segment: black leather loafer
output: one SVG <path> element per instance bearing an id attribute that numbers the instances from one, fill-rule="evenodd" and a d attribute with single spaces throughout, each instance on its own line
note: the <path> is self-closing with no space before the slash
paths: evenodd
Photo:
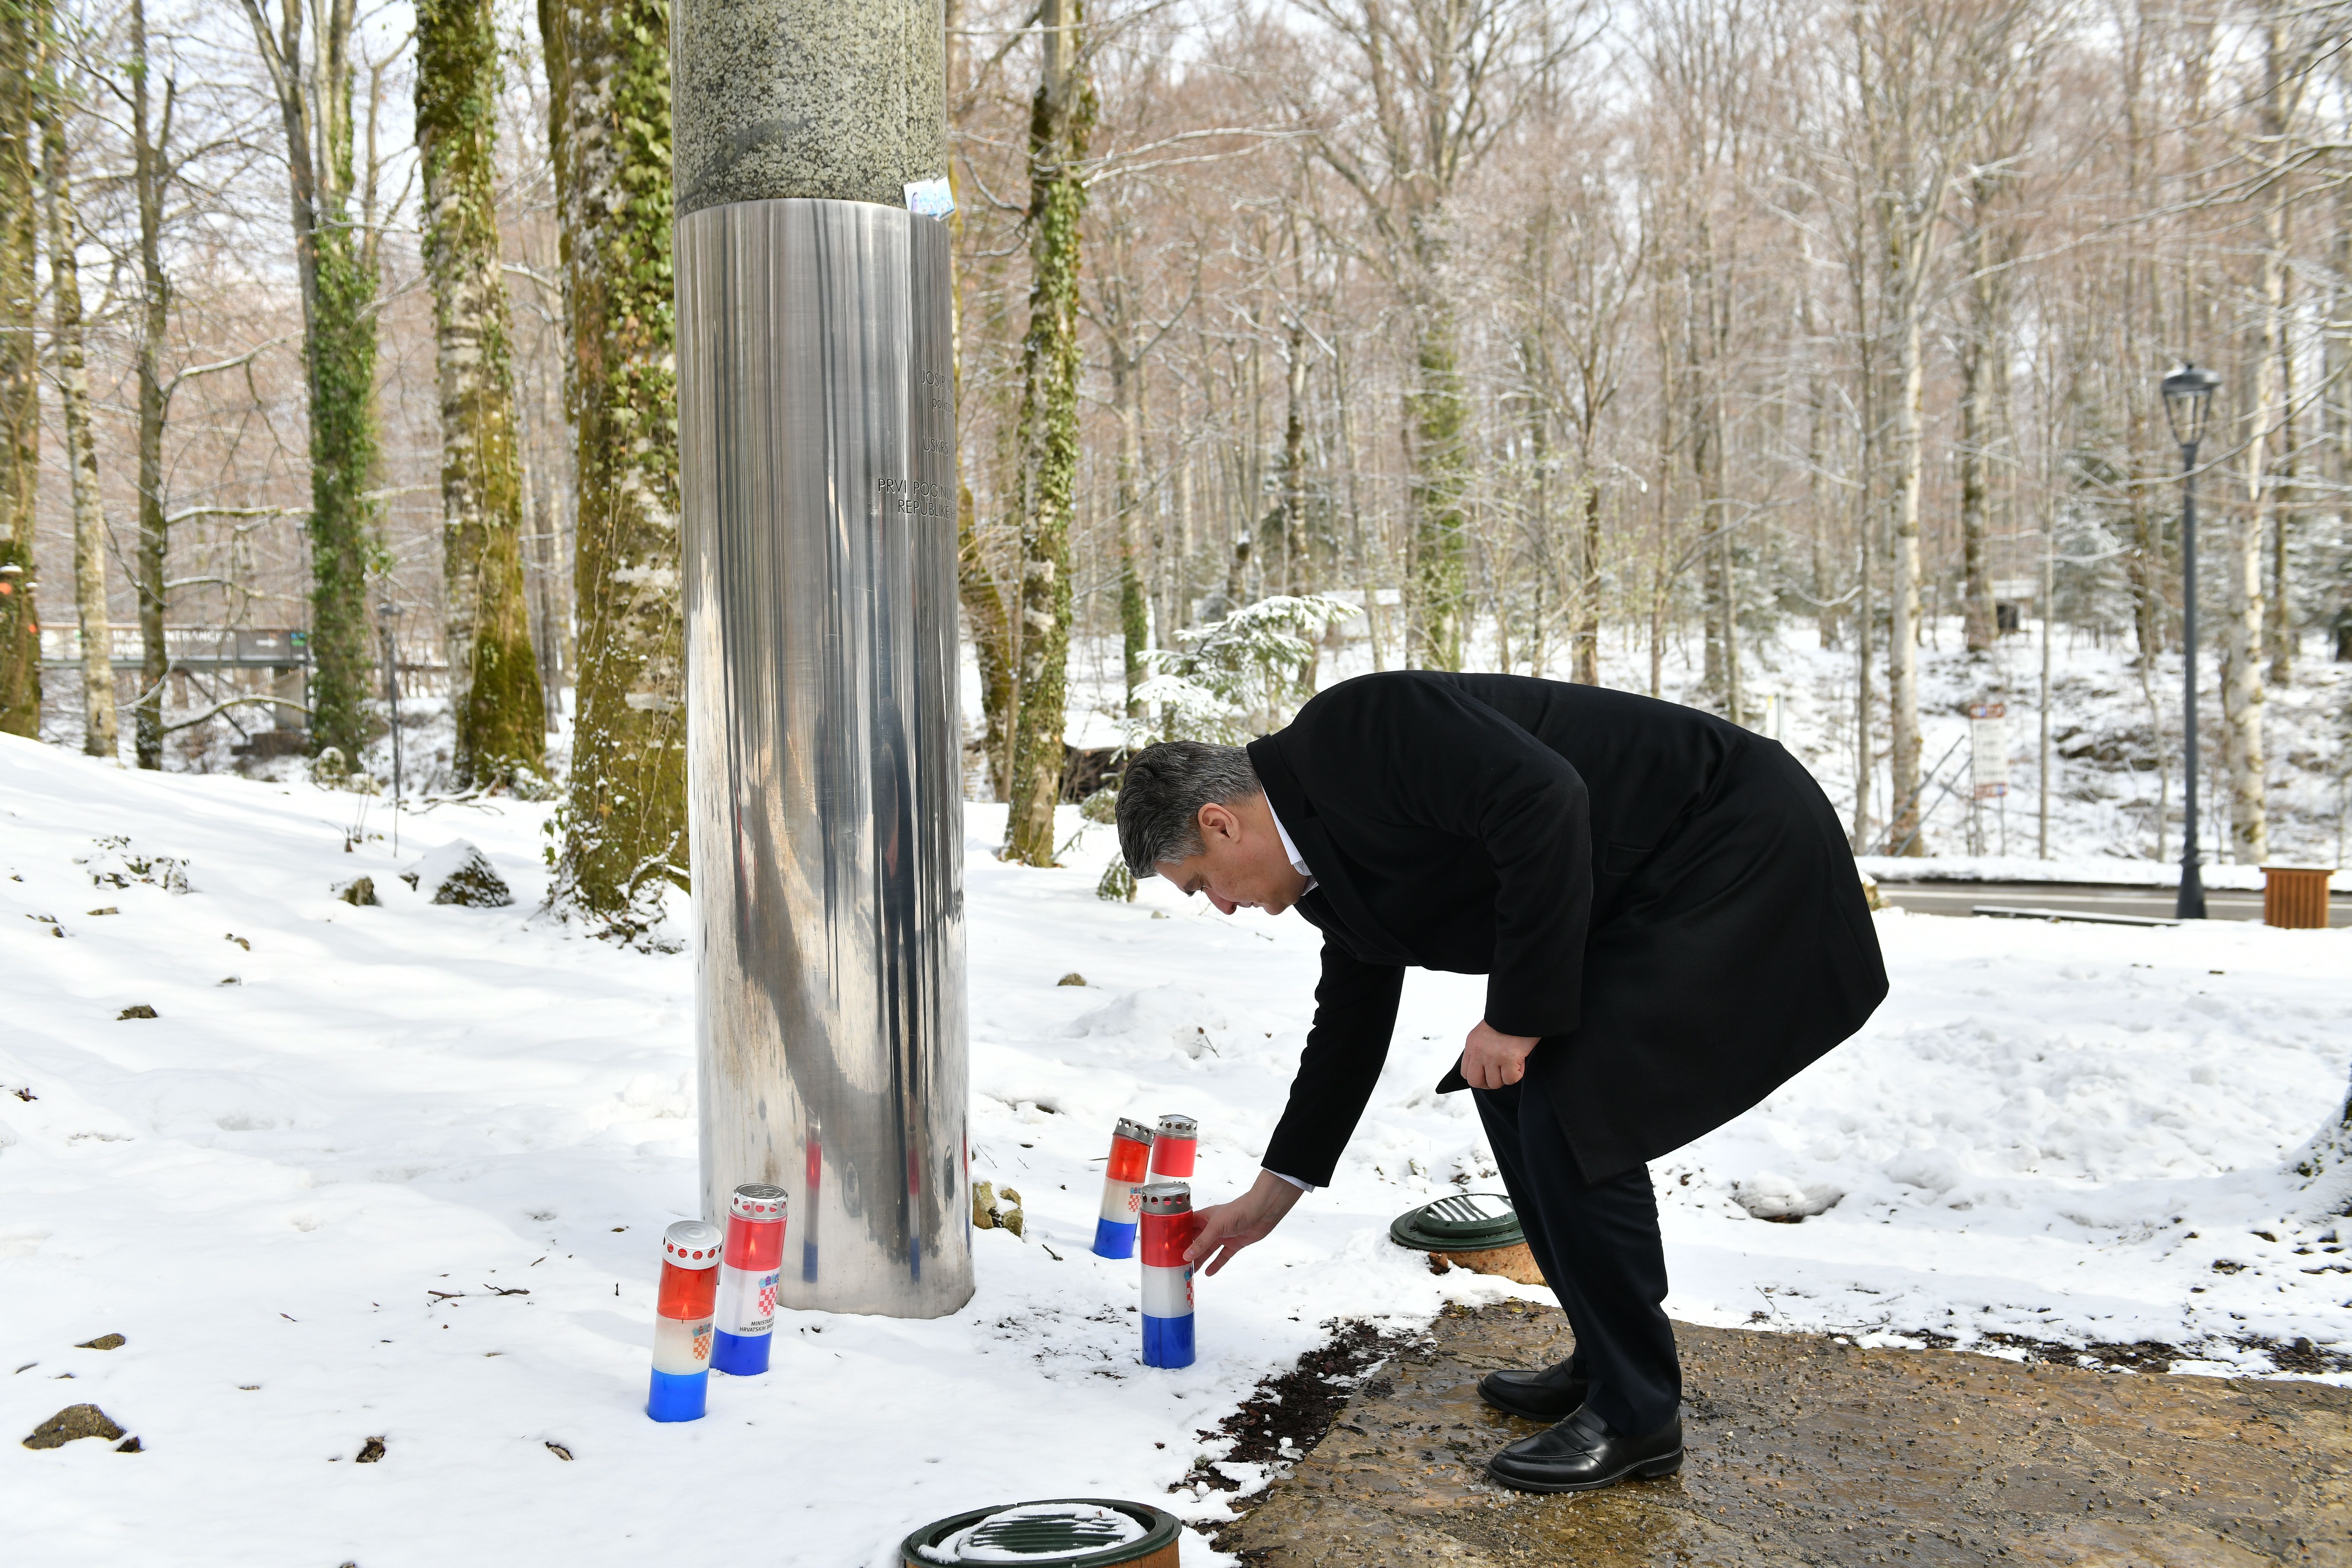
<path id="1" fill-rule="evenodd" d="M 1582 1410 L 1542 1433 L 1509 1445 L 1489 1460 L 1486 1471 L 1497 1482 L 1516 1489 L 1547 1493 L 1583 1491 L 1607 1487 L 1629 1477 L 1661 1478 L 1678 1471 L 1684 1457 L 1679 1418 L 1646 1436 L 1633 1439 L 1617 1434 L 1590 1410 Z"/>
<path id="2" fill-rule="evenodd" d="M 1477 1393 L 1486 1404 L 1509 1415 L 1549 1423 L 1557 1422 L 1575 1414 L 1584 1405 L 1588 1389 L 1587 1378 L 1574 1370 L 1572 1358 L 1538 1371 L 1498 1371 L 1486 1373 L 1477 1383 Z"/>

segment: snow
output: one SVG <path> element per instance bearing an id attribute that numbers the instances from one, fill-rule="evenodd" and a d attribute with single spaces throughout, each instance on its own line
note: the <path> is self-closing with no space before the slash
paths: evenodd
<path id="1" fill-rule="evenodd" d="M 1296 918 L 1221 917 L 1152 880 L 1131 906 L 1093 897 L 1112 835 L 1066 814 L 1067 866 L 1044 872 L 995 862 L 1003 807 L 967 808 L 974 1177 L 1021 1190 L 1028 1234 L 976 1233 L 978 1297 L 953 1318 L 920 1322 L 785 1311 L 766 1379 L 714 1379 L 709 1419 L 661 1426 L 642 1416 L 660 1229 L 696 1204 L 689 957 L 603 944 L 544 913 L 543 805 L 499 799 L 407 810 L 363 796 L 217 775 L 141 774 L 29 742 L 0 740 L 0 1487 L 13 1565 L 81 1563 L 122 1553 L 187 1565 L 500 1561 L 636 1563 L 669 1542 L 789 1564 L 888 1563 L 907 1531 L 959 1511 L 1041 1498 L 1131 1497 L 1202 1524 L 1227 1512 L 1227 1494 L 1181 1485 L 1220 1447 L 1195 1436 L 1345 1316 L 1417 1323 L 1446 1301 L 1528 1293 L 1458 1271 L 1438 1278 L 1386 1237 L 1393 1215 L 1440 1194 L 1496 1185 L 1469 1098 L 1433 1093 L 1484 994 L 1476 978 L 1413 974 L 1387 1070 L 1333 1187 L 1306 1199 L 1278 1233 L 1199 1290 L 1202 1360 L 1179 1373 L 1137 1365 L 1139 1270 L 1087 1253 L 1113 1119 L 1196 1115 L 1203 1200 L 1245 1185 L 1278 1111 L 1310 1014 L 1316 934 Z M 1738 1121 L 1657 1163 L 1677 1317 L 1854 1334 L 2168 1342 L 2210 1370 L 2267 1370 L 2261 1339 L 2341 1343 L 2352 1277 L 2283 1162 L 2337 1110 L 2352 1054 L 2352 931 L 2276 931 L 2243 921 L 2148 930 L 1954 920 L 1888 910 L 1878 918 L 1895 991 L 1865 1031 Z M 517 895 L 509 908 L 432 905 L 396 871 L 459 837 L 478 847 Z M 86 1440 L 37 1454 L 13 1441 L 65 1405 L 90 1401 L 142 1440 L 136 1457 Z M 331 885 L 365 874 L 383 907 L 342 904 Z M 1189 1532 L 1187 1564 L 1218 1560 Z M 73 1348 L 116 1331 L 121 1349 Z"/>

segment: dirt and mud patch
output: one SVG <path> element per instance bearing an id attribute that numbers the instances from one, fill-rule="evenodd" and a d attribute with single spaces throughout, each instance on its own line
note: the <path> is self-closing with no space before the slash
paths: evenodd
<path id="1" fill-rule="evenodd" d="M 1266 1478 L 1284 1474 L 1323 1439 L 1351 1397 L 1364 1392 L 1380 1397 L 1392 1392 L 1392 1385 L 1375 1373 L 1398 1352 L 1426 1342 L 1421 1335 L 1396 1332 L 1360 1320 L 1339 1320 L 1322 1325 L 1330 1337 L 1324 1344 L 1305 1353 L 1290 1370 L 1262 1379 L 1247 1400 L 1213 1427 L 1195 1434 L 1221 1450 L 1215 1458 L 1196 1462 L 1185 1486 L 1230 1493 L 1262 1488 Z M 1247 1500 L 1236 1500 L 1235 1508 L 1246 1510 Z"/>
<path id="2" fill-rule="evenodd" d="M 2113 1346 L 2085 1367 L 2081 1346 L 2016 1345 L 2027 1362 L 1941 1349 L 1863 1348 L 1832 1337 L 1677 1326 L 1685 1364 L 1685 1467 L 1677 1477 L 1580 1496 L 1534 1497 L 1493 1487 L 1481 1468 L 1495 1448 L 1538 1428 L 1485 1408 L 1475 1396 L 1475 1377 L 1492 1367 L 1540 1365 L 1567 1355 L 1573 1342 L 1556 1310 L 1517 1301 L 1450 1310 L 1360 1380 L 1317 1444 L 1218 1537 L 1254 1568 L 1368 1568 L 1374 1563 L 1578 1564 L 1580 1568 L 1794 1568 L 1798 1564 L 2096 1564 L 2132 1567 L 2352 1563 L 2352 1390 L 2304 1382 L 2164 1375 L 2107 1368 L 2171 1363 L 2171 1346 Z"/>

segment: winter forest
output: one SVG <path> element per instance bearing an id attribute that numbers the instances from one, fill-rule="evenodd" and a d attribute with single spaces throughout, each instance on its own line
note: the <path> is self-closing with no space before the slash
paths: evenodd
<path id="1" fill-rule="evenodd" d="M 2198 458 L 2206 847 L 2217 861 L 2335 849 L 2352 720 L 2331 666 L 2351 658 L 2352 68 L 2344 5 L 2235 1 L 1379 0 L 948 0 L 969 795 L 1009 804 L 1008 858 L 1051 864 L 1055 802 L 1078 797 L 1103 749 L 1164 732 L 1258 732 L 1336 674 L 1394 667 L 1517 670 L 1680 697 L 1799 742 L 1866 852 L 1959 848 L 1956 816 L 1926 825 L 1943 740 L 1967 701 L 2007 694 L 2040 796 L 2040 854 L 2117 848 L 2051 837 L 2055 755 L 2134 782 L 2126 852 L 2162 860 L 2179 845 L 2182 456 L 2158 382 L 2184 359 L 2221 377 Z M 667 5 L 661 2 L 6 0 L 0 84 L 0 729 L 172 771 L 344 767 L 419 790 L 562 797 L 551 827 L 558 900 L 624 923 L 685 873 Z"/>

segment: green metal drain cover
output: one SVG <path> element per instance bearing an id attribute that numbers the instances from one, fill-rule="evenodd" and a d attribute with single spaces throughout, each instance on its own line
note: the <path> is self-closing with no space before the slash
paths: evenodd
<path id="1" fill-rule="evenodd" d="M 1027 1568 L 1105 1568 L 1141 1561 L 1171 1546 L 1180 1529 L 1173 1516 L 1145 1504 L 1076 1498 L 977 1510 L 934 1522 L 910 1534 L 902 1544 L 902 1557 L 909 1563 L 1019 1563 Z"/>
<path id="2" fill-rule="evenodd" d="M 1423 1251 L 1460 1252 L 1481 1251 L 1519 1245 L 1525 1237 L 1511 1200 L 1502 1194 L 1481 1193 L 1448 1196 L 1400 1215 L 1391 1226 L 1391 1239 L 1400 1246 Z"/>

